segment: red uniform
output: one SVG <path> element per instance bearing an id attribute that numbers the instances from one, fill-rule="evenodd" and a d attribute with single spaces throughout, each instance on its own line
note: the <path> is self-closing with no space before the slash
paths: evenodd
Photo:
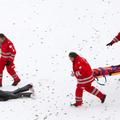
<path id="1" fill-rule="evenodd" d="M 119 41 L 120 41 L 120 31 L 117 36 L 111 41 L 112 43 L 113 44 Z"/>
<path id="2" fill-rule="evenodd" d="M 1 51 L 0 66 L 0 83 L 2 86 L 2 81 L 3 71 L 5 67 L 6 66 L 6 68 L 9 74 L 13 77 L 14 81 L 14 82 L 19 81 L 20 81 L 20 79 L 16 73 L 14 69 L 15 68 L 14 61 L 15 56 L 16 52 L 16 51 L 13 44 L 9 39 L 5 38 L 4 42 L 1 44 Z M 8 60 L 10 64 L 9 65 L 5 65 L 7 64 Z"/>
<path id="3" fill-rule="evenodd" d="M 94 80 L 93 72 L 88 62 L 82 57 L 78 56 L 74 58 L 73 65 L 73 70 L 74 74 L 77 79 L 77 83 L 76 96 L 76 103 L 79 105 L 83 104 L 82 103 L 83 90 L 85 90 L 90 93 L 96 96 L 101 99 L 104 97 L 104 94 L 99 91 L 98 89 L 91 85 Z"/>

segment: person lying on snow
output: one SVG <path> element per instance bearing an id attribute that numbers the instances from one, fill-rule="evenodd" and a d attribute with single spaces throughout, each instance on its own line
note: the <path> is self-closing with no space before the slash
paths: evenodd
<path id="1" fill-rule="evenodd" d="M 115 43 L 119 41 L 120 41 L 120 31 L 117 36 L 109 43 L 105 46 L 111 46 Z"/>
<path id="2" fill-rule="evenodd" d="M 31 84 L 29 84 L 21 88 L 19 88 L 13 91 L 4 91 L 0 90 L 0 101 L 6 101 L 12 99 L 16 99 L 25 97 L 30 98 L 32 94 L 33 96 L 34 92 L 33 85 Z M 26 92 L 30 90 L 32 92 Z"/>
<path id="3" fill-rule="evenodd" d="M 103 102 L 104 104 L 106 97 L 106 95 L 104 94 L 96 88 L 93 85 L 92 87 L 92 83 L 94 80 L 95 79 L 93 75 L 93 72 L 90 65 L 89 64 L 86 59 L 80 56 L 76 53 L 74 52 L 70 52 L 69 55 L 70 60 L 72 61 L 73 67 L 73 71 L 72 76 L 75 76 L 77 79 L 77 86 L 75 96 L 76 94 L 76 99 L 75 97 L 76 102 L 73 104 L 70 105 L 75 106 L 81 106 L 83 103 L 83 98 L 82 100 L 83 92 L 84 90 L 94 95 L 100 99 L 102 104 Z"/>

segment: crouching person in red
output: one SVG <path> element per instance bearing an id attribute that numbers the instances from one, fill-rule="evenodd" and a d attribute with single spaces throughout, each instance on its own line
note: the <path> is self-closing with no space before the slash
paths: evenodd
<path id="1" fill-rule="evenodd" d="M 102 104 L 103 103 L 104 103 L 106 96 L 106 95 L 101 92 L 96 88 L 93 85 L 92 87 L 92 83 L 94 80 L 95 79 L 93 75 L 93 72 L 89 64 L 86 60 L 86 59 L 80 56 L 76 53 L 74 52 L 70 52 L 72 53 L 69 53 L 70 60 L 72 61 L 73 65 L 73 72 L 72 76 L 73 74 L 77 79 L 77 86 L 75 96 L 76 94 L 76 102 L 73 104 L 71 105 L 78 107 L 76 106 L 81 106 L 83 102 L 82 95 L 83 97 L 83 92 L 84 90 L 94 95 L 100 99 Z"/>
<path id="2" fill-rule="evenodd" d="M 4 34 L 0 34 L 0 47 L 1 51 L 0 66 L 0 87 L 2 86 L 2 82 L 3 72 L 4 68 L 6 67 L 8 73 L 13 77 L 14 81 L 12 85 L 15 86 L 20 82 L 20 79 L 16 73 L 17 72 L 13 69 L 15 68 L 14 61 L 15 56 L 16 52 L 16 51 L 13 44 Z"/>

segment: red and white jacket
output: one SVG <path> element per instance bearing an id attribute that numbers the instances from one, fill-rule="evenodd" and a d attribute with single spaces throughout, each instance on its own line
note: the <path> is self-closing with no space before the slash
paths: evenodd
<path id="1" fill-rule="evenodd" d="M 16 51 L 14 46 L 12 42 L 7 38 L 4 39 L 6 40 L 2 43 L 1 48 L 1 60 L 6 61 L 8 61 L 13 62 L 16 54 Z"/>
<path id="2" fill-rule="evenodd" d="M 94 80 L 93 72 L 89 64 L 86 59 L 80 56 L 78 56 L 74 59 L 73 64 L 73 70 L 74 74 L 77 79 L 77 83 L 83 85 L 85 85 L 93 82 Z"/>
<path id="3" fill-rule="evenodd" d="M 111 41 L 113 44 L 119 41 L 120 41 L 120 31 L 116 37 L 115 35 L 115 38 Z"/>

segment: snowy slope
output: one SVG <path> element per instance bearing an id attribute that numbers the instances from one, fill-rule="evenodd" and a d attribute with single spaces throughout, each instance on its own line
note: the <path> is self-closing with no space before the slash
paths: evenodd
<path id="1" fill-rule="evenodd" d="M 116 44 L 112 47 L 108 48 L 105 46 L 120 30 L 119 22 L 120 20 L 120 6 L 119 8 L 120 0 L 11 0 L 0 0 L 0 32 L 3 32 L 7 37 L 11 39 L 15 45 L 17 50 L 17 55 L 15 61 L 17 71 L 23 81 L 16 87 L 11 87 L 12 81 L 6 71 L 4 73 L 4 86 L 0 89 L 7 90 L 12 90 L 22 86 L 28 83 L 33 83 L 35 88 L 36 94 L 36 99 L 27 99 L 11 100 L 7 102 L 0 102 L 0 120 L 69 120 L 117 120 L 120 116 L 120 82 L 119 80 L 120 76 L 108 77 L 108 82 L 106 86 L 100 86 L 94 82 L 94 85 L 107 94 L 107 98 L 105 104 L 101 104 L 99 100 L 91 95 L 85 92 L 84 97 L 84 105 L 80 108 L 73 108 L 69 106 L 70 102 L 74 102 L 74 93 L 76 85 L 76 80 L 70 76 L 71 68 L 71 63 L 68 58 L 68 53 L 71 51 L 75 51 L 79 53 L 85 57 L 90 63 L 93 68 L 103 66 L 120 64 L 120 57 L 119 55 L 120 43 Z M 101 79 L 102 82 L 105 79 Z"/>

